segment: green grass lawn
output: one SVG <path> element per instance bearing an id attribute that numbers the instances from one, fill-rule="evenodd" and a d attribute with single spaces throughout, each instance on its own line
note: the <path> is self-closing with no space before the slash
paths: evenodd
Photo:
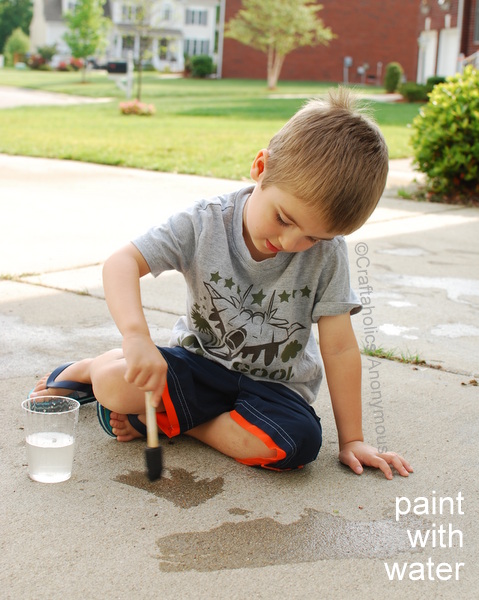
<path id="1" fill-rule="evenodd" d="M 82 84 L 80 73 L 39 72 L 4 69 L 0 71 L 0 85 L 10 85 L 85 96 L 112 98 L 108 103 L 59 107 L 28 107 L 0 110 L 0 152 L 11 154 L 60 158 L 148 169 L 237 179 L 248 177 L 250 164 L 258 149 L 266 146 L 270 138 L 302 105 L 306 97 L 325 93 L 333 84 L 302 82 L 281 82 L 274 93 L 268 92 L 264 81 L 240 80 L 217 80 L 167 79 L 151 73 L 144 74 L 142 100 L 155 105 L 157 113 L 152 117 L 125 116 L 120 114 L 118 106 L 125 96 L 103 72 L 92 72 L 87 83 Z M 418 105 L 370 102 L 371 109 L 389 143 L 391 159 L 410 156 L 408 125 L 418 111 Z M 368 93 L 381 90 L 367 88 Z"/>

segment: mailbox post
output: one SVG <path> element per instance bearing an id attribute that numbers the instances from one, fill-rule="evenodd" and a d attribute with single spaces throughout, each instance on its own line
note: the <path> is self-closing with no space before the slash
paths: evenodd
<path id="1" fill-rule="evenodd" d="M 343 60 L 343 84 L 347 84 L 349 80 L 349 68 L 353 65 L 353 61 L 352 57 L 348 56 L 345 56 Z"/>
<path id="2" fill-rule="evenodd" d="M 116 84 L 121 90 L 125 92 L 127 99 L 130 99 L 132 94 L 134 65 L 133 64 L 133 52 L 128 50 L 127 60 L 112 60 L 107 63 L 107 70 L 109 78 L 114 80 Z"/>

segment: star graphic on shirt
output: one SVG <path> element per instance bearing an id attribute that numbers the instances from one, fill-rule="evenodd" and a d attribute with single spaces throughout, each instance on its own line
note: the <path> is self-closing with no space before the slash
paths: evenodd
<path id="1" fill-rule="evenodd" d="M 234 284 L 234 282 L 232 278 L 227 278 L 229 279 L 225 279 L 225 281 L 224 286 L 231 290 L 233 288 Z"/>
<path id="2" fill-rule="evenodd" d="M 262 304 L 262 302 L 266 296 L 263 292 L 262 288 L 259 293 L 253 294 L 252 293 L 253 300 L 253 304 L 257 303 L 260 307 Z"/>
<path id="3" fill-rule="evenodd" d="M 222 279 L 219 274 L 219 271 L 215 272 L 217 273 L 211 273 L 210 276 L 210 281 L 215 281 L 213 282 L 218 283 L 220 279 Z"/>
<path id="4" fill-rule="evenodd" d="M 281 302 L 289 302 L 289 297 L 292 295 L 288 293 L 287 294 L 286 290 L 278 296 L 280 297 Z"/>
<path id="5" fill-rule="evenodd" d="M 302 297 L 310 297 L 311 290 L 306 286 L 300 290 L 301 292 Z"/>

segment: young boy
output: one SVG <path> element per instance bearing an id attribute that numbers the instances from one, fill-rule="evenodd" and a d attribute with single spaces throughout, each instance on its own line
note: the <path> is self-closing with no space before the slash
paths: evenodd
<path id="1" fill-rule="evenodd" d="M 108 432 L 122 442 L 144 435 L 144 393 L 151 390 L 160 429 L 170 437 L 184 432 L 243 463 L 279 470 L 298 468 L 316 459 L 321 445 L 321 424 L 311 405 L 316 396 L 325 370 L 339 436 L 339 459 L 359 475 L 365 465 L 378 468 L 391 480 L 393 467 L 404 477 L 413 469 L 401 456 L 391 452 L 383 453 L 363 442 L 361 415 L 361 358 L 349 317 L 362 307 L 350 287 L 347 249 L 343 236 L 359 228 L 374 210 L 385 187 L 388 167 L 387 147 L 375 123 L 355 110 L 353 99 L 346 90 L 339 90 L 326 101 L 312 100 L 291 119 L 255 157 L 250 171 L 255 186 L 200 203 L 170 218 L 166 224 L 154 228 L 114 254 L 104 264 L 104 290 L 109 309 L 123 337 L 122 349 L 61 367 L 38 383 L 33 394 L 70 393 L 72 387 L 97 399 L 100 422 Z M 157 348 L 152 340 L 142 308 L 139 279 L 150 272 L 156 276 L 169 268 L 183 272 L 188 288 L 187 312 L 174 327 L 169 348 Z M 312 332 L 312 323 L 318 323 L 320 353 Z"/>

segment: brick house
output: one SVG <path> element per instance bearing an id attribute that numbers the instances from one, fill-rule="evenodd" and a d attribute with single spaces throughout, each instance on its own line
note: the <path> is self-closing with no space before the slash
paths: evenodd
<path id="1" fill-rule="evenodd" d="M 431 75 L 451 75 L 457 70 L 459 55 L 469 56 L 479 50 L 479 0 L 350 0 L 346 2 L 334 0 L 320 0 L 323 7 L 318 16 L 330 27 L 337 36 L 328 46 L 304 47 L 293 52 L 286 58 L 281 75 L 282 80 L 301 80 L 361 83 L 368 82 L 373 83 L 382 81 L 385 67 L 389 62 L 396 61 L 402 65 L 407 80 L 423 82 Z M 266 78 L 266 55 L 225 37 L 223 49 L 221 77 L 230 78 Z M 241 0 L 225 0 L 225 22 L 232 18 L 241 7 Z"/>

